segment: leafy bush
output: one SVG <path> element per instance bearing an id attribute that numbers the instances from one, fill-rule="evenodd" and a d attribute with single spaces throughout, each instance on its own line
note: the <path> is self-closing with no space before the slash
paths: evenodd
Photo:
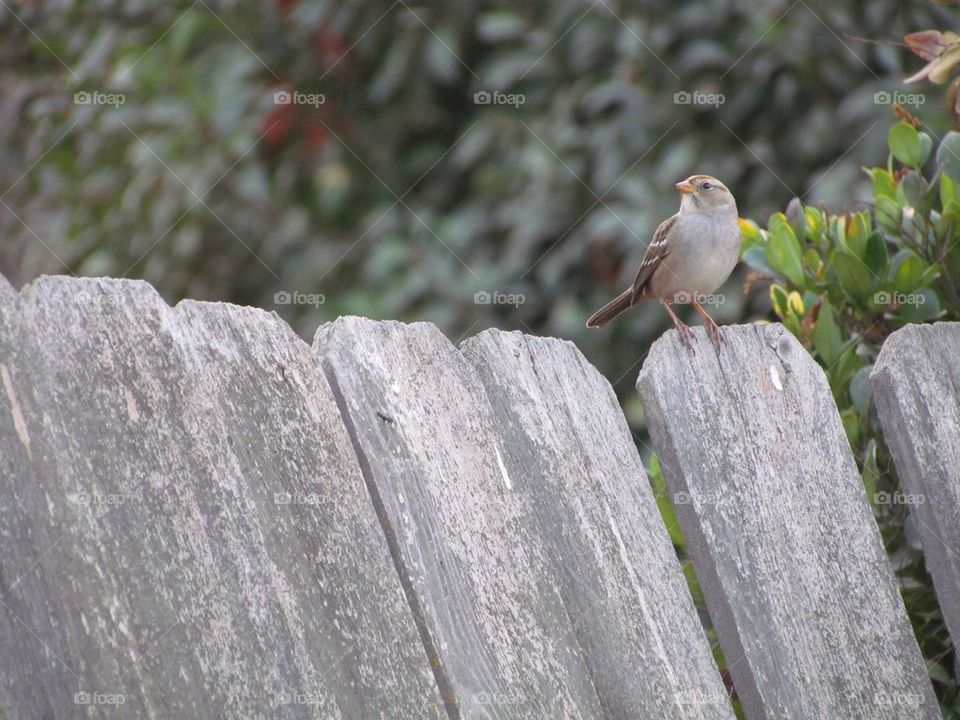
<path id="1" fill-rule="evenodd" d="M 882 493 L 894 493 L 898 485 L 871 400 L 868 377 L 883 341 L 890 333 L 909 323 L 960 319 L 960 133 L 950 132 L 941 142 L 934 158 L 932 137 L 915 129 L 916 120 L 905 114 L 907 120 L 894 125 L 888 133 L 889 156 L 886 166 L 867 169 L 874 192 L 868 208 L 854 212 L 835 213 L 793 200 L 784 213 L 775 213 L 764 228 L 743 220 L 744 260 L 761 276 L 774 278 L 769 295 L 775 314 L 824 367 L 849 440 L 859 462 L 865 486 L 903 590 L 905 602 L 946 714 L 956 718 L 958 689 L 951 643 L 918 547 L 908 543 L 906 506 L 877 502 Z"/>

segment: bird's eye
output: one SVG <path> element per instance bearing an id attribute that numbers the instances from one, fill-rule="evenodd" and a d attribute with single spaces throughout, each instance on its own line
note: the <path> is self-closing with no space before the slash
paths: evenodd
<path id="1" fill-rule="evenodd" d="M 712 183 L 708 182 L 704 182 L 700 187 L 704 190 L 709 190 L 713 188 L 714 186 Z"/>

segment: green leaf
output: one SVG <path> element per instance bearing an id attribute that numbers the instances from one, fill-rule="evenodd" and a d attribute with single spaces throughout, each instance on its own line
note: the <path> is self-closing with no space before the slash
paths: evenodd
<path id="1" fill-rule="evenodd" d="M 919 167 L 924 159 L 921 141 L 917 129 L 905 122 L 900 122 L 892 126 L 888 134 L 888 145 L 891 152 L 896 159 L 903 164 L 912 167 Z"/>
<path id="2" fill-rule="evenodd" d="M 741 218 L 738 222 L 741 232 L 741 247 L 743 251 L 753 247 L 762 243 L 763 238 L 759 228 L 753 221 Z"/>
<path id="3" fill-rule="evenodd" d="M 667 490 L 663 479 L 658 457 L 654 452 L 650 457 L 647 469 L 647 475 L 653 488 L 658 508 L 674 544 L 678 547 L 685 547 L 685 542 L 679 527 L 672 502 L 672 497 Z"/>
<path id="4" fill-rule="evenodd" d="M 944 209 L 937 221 L 935 227 L 935 234 L 938 240 L 944 243 L 952 243 L 957 229 L 960 224 L 960 203 L 953 199 L 948 199 L 945 204 Z"/>
<path id="5" fill-rule="evenodd" d="M 833 309 L 829 303 L 824 300 L 820 307 L 818 317 L 813 336 L 814 347 L 818 354 L 827 366 L 835 362 L 836 358 L 840 351 L 842 340 L 841 332 L 835 321 Z"/>
<path id="6" fill-rule="evenodd" d="M 886 242 L 879 232 L 873 232 L 868 239 L 864 256 L 864 261 L 870 271 L 876 276 L 880 278 L 886 278 L 889 265 L 889 256 Z"/>
<path id="7" fill-rule="evenodd" d="M 895 257 L 891 267 L 893 284 L 896 291 L 903 294 L 908 294 L 920 286 L 923 280 L 926 265 L 923 260 L 909 250 L 899 252 Z"/>
<path id="8" fill-rule="evenodd" d="M 902 203 L 911 206 L 921 212 L 927 211 L 927 204 L 925 198 L 928 188 L 926 182 L 918 172 L 910 171 L 904 175 L 898 187 L 898 197 L 902 199 Z"/>
<path id="9" fill-rule="evenodd" d="M 894 198 L 881 195 L 876 197 L 876 214 L 877 221 L 888 233 L 899 236 L 902 216 L 902 208 L 900 203 Z"/>
<path id="10" fill-rule="evenodd" d="M 850 445 L 855 446 L 859 440 L 861 420 L 854 407 L 849 407 L 841 412 L 841 421 Z"/>
<path id="11" fill-rule="evenodd" d="M 948 686 L 953 684 L 955 681 L 950 673 L 939 663 L 933 663 L 927 668 L 928 675 L 931 679 Z"/>
<path id="12" fill-rule="evenodd" d="M 935 319 L 942 312 L 938 296 L 931 288 L 925 287 L 916 289 L 905 297 L 899 313 L 899 318 L 910 323 L 920 323 Z"/>
<path id="13" fill-rule="evenodd" d="M 784 319 L 788 316 L 788 307 L 789 303 L 787 291 L 782 286 L 775 284 L 771 284 L 769 291 L 770 295 L 772 309 L 779 318 Z"/>
<path id="14" fill-rule="evenodd" d="M 929 157 L 932 150 L 932 138 L 926 133 L 920 132 L 918 133 L 921 145 L 921 158 L 920 165 L 926 162 Z"/>
<path id="15" fill-rule="evenodd" d="M 743 252 L 742 259 L 752 269 L 765 274 L 772 275 L 776 273 L 767 261 L 764 247 L 760 246 L 753 246 Z"/>
<path id="16" fill-rule="evenodd" d="M 960 195 L 957 194 L 960 187 L 956 181 L 948 174 L 941 173 L 939 180 L 941 207 L 945 211 L 951 201 L 960 202 Z"/>
<path id="17" fill-rule="evenodd" d="M 856 348 L 859 343 L 859 339 L 855 337 L 843 343 L 835 361 L 828 369 L 828 379 L 831 386 L 835 391 L 843 389 L 863 362 L 856 352 Z M 844 397 L 838 397 L 837 402 L 842 404 Z"/>
<path id="18" fill-rule="evenodd" d="M 884 196 L 894 198 L 896 194 L 896 184 L 891 173 L 885 169 L 881 168 L 873 168 L 871 172 L 874 194 L 877 196 Z"/>
<path id="19" fill-rule="evenodd" d="M 953 131 L 949 131 L 944 137 L 937 151 L 936 160 L 940 172 L 949 176 L 955 182 L 960 182 L 960 133 Z"/>
<path id="20" fill-rule="evenodd" d="M 852 215 L 848 225 L 845 240 L 846 246 L 852 254 L 859 258 L 864 258 L 868 238 L 872 230 L 870 226 L 869 216 L 867 212 L 860 212 Z"/>
<path id="21" fill-rule="evenodd" d="M 806 214 L 800 198 L 794 197 L 788 204 L 786 211 L 786 217 L 797 238 L 802 239 L 806 238 L 807 224 Z"/>
<path id="22" fill-rule="evenodd" d="M 851 379 L 849 389 L 850 396 L 857 410 L 861 416 L 866 416 L 869 408 L 871 393 L 869 378 L 873 365 L 867 365 L 858 369 Z"/>
<path id="23" fill-rule="evenodd" d="M 867 297 L 873 282 L 873 276 L 863 261 L 845 252 L 836 252 L 833 257 L 831 267 L 844 290 L 850 298 L 858 302 L 864 301 Z"/>
<path id="24" fill-rule="evenodd" d="M 779 273 L 786 276 L 794 285 L 802 287 L 804 283 L 804 277 L 800 245 L 790 225 L 785 222 L 777 223 L 776 229 L 772 231 L 766 242 L 765 251 L 766 257 L 770 265 Z"/>
<path id="25" fill-rule="evenodd" d="M 806 224 L 806 237 L 812 239 L 816 238 L 819 236 L 824 224 L 824 213 L 814 206 L 805 206 Z"/>

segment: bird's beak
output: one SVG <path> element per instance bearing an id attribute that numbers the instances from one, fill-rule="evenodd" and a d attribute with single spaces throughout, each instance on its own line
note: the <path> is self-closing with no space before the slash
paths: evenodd
<path id="1" fill-rule="evenodd" d="M 684 194 L 688 194 L 694 192 L 694 187 L 687 179 L 676 184 L 676 188 L 680 193 Z"/>

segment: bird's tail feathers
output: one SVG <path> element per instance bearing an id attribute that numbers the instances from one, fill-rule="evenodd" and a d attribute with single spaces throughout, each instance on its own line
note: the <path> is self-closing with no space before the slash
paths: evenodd
<path id="1" fill-rule="evenodd" d="M 586 324 L 589 327 L 602 327 L 634 304 L 634 296 L 633 288 L 629 288 L 591 315 Z"/>

